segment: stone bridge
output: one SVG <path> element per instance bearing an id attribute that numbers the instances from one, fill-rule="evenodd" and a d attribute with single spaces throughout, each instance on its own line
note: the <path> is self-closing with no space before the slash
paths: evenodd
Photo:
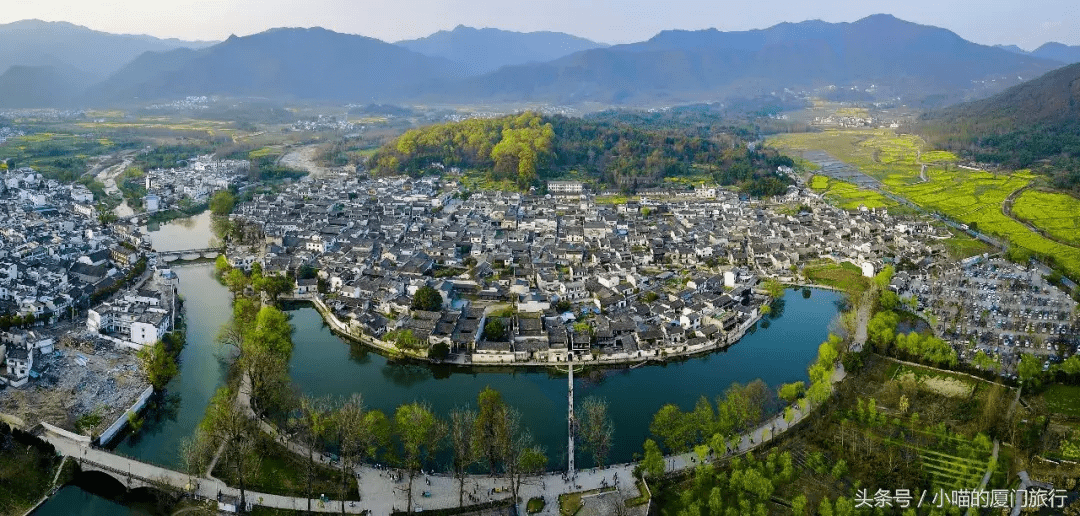
<path id="1" fill-rule="evenodd" d="M 216 258 L 223 250 L 219 247 L 213 248 L 204 248 L 180 250 L 168 251 L 158 251 L 158 261 L 166 263 L 181 260 L 195 260 L 201 258 Z"/>
<path id="2" fill-rule="evenodd" d="M 214 500 L 221 495 L 239 498 L 239 490 L 218 479 L 194 476 L 118 455 L 89 445 L 56 432 L 45 430 L 40 437 L 53 445 L 58 452 L 79 462 L 83 471 L 99 472 L 110 476 L 128 489 L 151 488 L 181 492 L 200 498 Z M 257 492 L 248 490 L 245 495 L 248 503 L 267 507 L 297 511 L 307 510 L 309 500 L 305 498 L 291 497 Z M 358 501 L 325 501 L 311 499 L 312 512 L 345 513 L 359 514 L 365 507 Z"/>

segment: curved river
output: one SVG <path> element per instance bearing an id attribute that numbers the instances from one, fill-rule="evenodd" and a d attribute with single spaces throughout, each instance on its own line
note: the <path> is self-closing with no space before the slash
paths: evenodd
<path id="1" fill-rule="evenodd" d="M 390 360 L 359 345 L 350 343 L 332 334 L 314 309 L 302 305 L 291 310 L 295 346 L 289 372 L 301 391 L 314 395 L 344 396 L 359 391 L 368 407 L 389 413 L 402 403 L 423 399 L 444 417 L 453 407 L 474 404 L 477 393 L 488 384 L 502 393 L 507 402 L 521 411 L 525 423 L 549 455 L 549 469 L 566 464 L 566 376 L 543 370 L 507 369 L 465 369 Z M 677 403 L 688 411 L 702 394 L 712 400 L 733 382 L 748 382 L 759 377 L 771 385 L 806 379 L 806 367 L 815 357 L 818 344 L 827 337 L 829 325 L 838 313 L 839 294 L 816 289 L 808 299 L 796 290 L 788 290 L 775 317 L 726 351 L 661 365 L 593 371 L 574 378 L 577 400 L 594 395 L 607 400 L 615 428 L 615 445 L 607 462 L 627 462 L 640 449 L 653 414 L 665 403 Z M 225 368 L 217 357 L 218 349 L 214 342 L 217 331 L 231 313 L 229 293 L 212 278 L 212 264 L 177 267 L 188 324 L 187 344 L 181 356 L 180 374 L 168 385 L 166 394 L 147 410 L 141 432 L 127 435 L 115 446 L 116 452 L 168 467 L 179 468 L 178 448 L 184 439 L 192 435 L 212 394 L 224 382 Z M 147 506 L 128 500 L 103 497 L 69 484 L 33 514 L 38 515 L 95 515 L 152 514 Z M 193 232 L 209 235 L 208 218 L 194 225 L 166 224 L 154 238 L 158 250 L 178 249 L 202 241 L 188 234 Z M 579 466 L 588 466 L 591 460 L 579 450 L 577 460 Z"/>

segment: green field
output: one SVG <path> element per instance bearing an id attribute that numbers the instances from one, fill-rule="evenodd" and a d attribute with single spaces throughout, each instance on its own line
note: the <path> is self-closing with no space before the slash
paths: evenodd
<path id="1" fill-rule="evenodd" d="M 1026 190 L 1015 200 L 1012 211 L 1015 216 L 1040 228 L 1055 239 L 1074 245 L 1080 245 L 1080 199 L 1067 194 L 1030 190 Z"/>
<path id="2" fill-rule="evenodd" d="M 1066 416 L 1073 417 L 1080 417 L 1080 386 L 1055 384 L 1050 386 L 1044 391 L 1043 396 L 1048 409 L 1055 413 Z"/>
<path id="3" fill-rule="evenodd" d="M 953 236 L 942 241 L 948 251 L 950 257 L 954 259 L 959 260 L 973 256 L 995 252 L 994 248 L 984 242 L 957 231 L 953 231 Z"/>
<path id="4" fill-rule="evenodd" d="M 1038 177 L 1026 170 L 1010 174 L 960 169 L 948 161 L 956 156 L 938 151 L 922 151 L 923 162 L 929 164 L 925 183 L 920 177 L 919 153 L 925 144 L 921 138 L 911 135 L 898 135 L 886 130 L 832 130 L 815 133 L 782 134 L 770 138 L 768 144 L 785 151 L 822 150 L 883 182 L 889 191 L 905 197 L 925 209 L 938 212 L 981 231 L 1000 237 L 1014 245 L 1053 259 L 1071 277 L 1080 277 L 1080 249 L 1045 238 L 1002 212 L 1002 204 L 1007 197 L 1018 189 L 1029 186 Z M 1053 218 L 1055 213 L 1074 213 L 1080 206 L 1080 201 L 1065 195 L 1036 192 L 1023 192 L 1013 211 L 1056 237 L 1075 233 L 1076 221 L 1068 217 Z M 1075 236 L 1069 236 L 1064 242 L 1080 242 Z"/>
<path id="5" fill-rule="evenodd" d="M 828 200 L 841 208 L 848 210 L 855 210 L 864 206 L 871 209 L 876 208 L 895 208 L 900 206 L 897 202 L 874 190 L 862 189 L 854 184 L 823 176 L 814 175 L 810 184 L 811 189 L 823 193 Z"/>

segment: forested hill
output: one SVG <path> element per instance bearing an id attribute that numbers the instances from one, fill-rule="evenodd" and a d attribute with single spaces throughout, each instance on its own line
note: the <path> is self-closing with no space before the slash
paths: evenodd
<path id="1" fill-rule="evenodd" d="M 619 123 L 591 121 L 561 116 L 544 116 L 531 112 L 491 119 L 474 119 L 410 130 L 374 154 L 368 162 L 373 173 L 422 175 L 456 167 L 465 172 L 484 174 L 492 181 L 512 180 L 520 189 L 542 185 L 545 180 L 569 177 L 577 177 L 629 192 L 663 183 L 664 178 L 682 178 L 714 182 L 727 186 L 736 186 L 755 197 L 784 193 L 789 180 L 775 172 L 778 165 L 792 165 L 792 160 L 771 150 L 749 150 L 744 139 L 734 134 L 713 134 L 708 138 L 689 136 L 672 131 L 645 130 Z"/>
<path id="2" fill-rule="evenodd" d="M 1056 185 L 1063 188 L 1080 189 L 1080 63 L 1059 68 L 1035 79 L 1013 87 L 997 95 L 979 101 L 956 105 L 925 115 L 916 129 L 934 145 L 957 151 L 977 161 L 999 163 L 1012 168 L 1034 168 L 1050 175 Z"/>

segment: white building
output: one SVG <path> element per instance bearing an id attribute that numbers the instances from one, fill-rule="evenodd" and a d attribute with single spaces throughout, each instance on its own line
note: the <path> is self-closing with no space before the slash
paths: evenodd
<path id="1" fill-rule="evenodd" d="M 583 190 L 583 184 L 579 181 L 548 181 L 547 184 L 548 192 L 552 194 L 580 194 Z"/>

